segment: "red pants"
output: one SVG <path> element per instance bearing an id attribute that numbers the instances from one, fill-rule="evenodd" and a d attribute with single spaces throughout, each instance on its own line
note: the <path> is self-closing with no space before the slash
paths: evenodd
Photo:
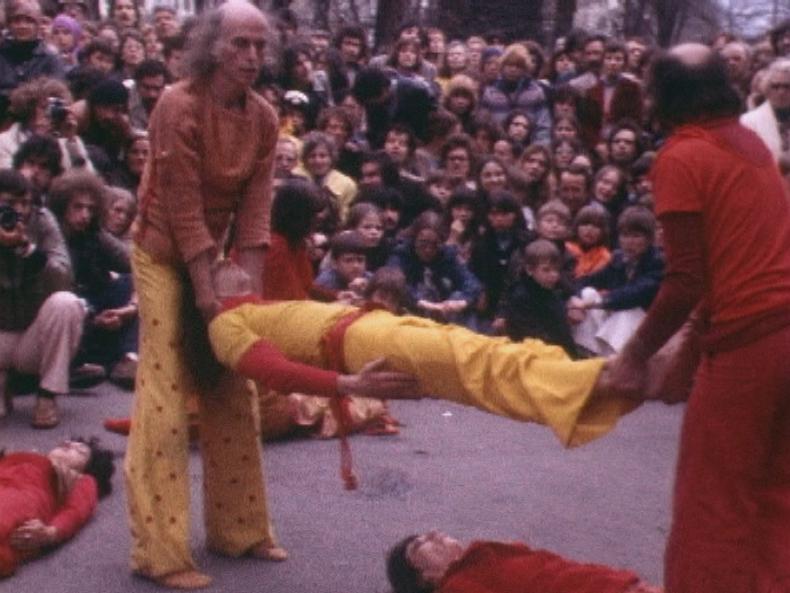
<path id="1" fill-rule="evenodd" d="M 665 582 L 667 593 L 790 593 L 790 326 L 735 350 L 704 356 L 696 375 L 695 385 L 688 404 L 682 433 L 674 496 L 673 524 L 667 548 Z"/>

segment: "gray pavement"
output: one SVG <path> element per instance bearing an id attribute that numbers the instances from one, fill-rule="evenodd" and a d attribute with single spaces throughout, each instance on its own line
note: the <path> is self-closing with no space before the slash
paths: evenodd
<path id="1" fill-rule="evenodd" d="M 208 591 L 278 593 L 387 593 L 382 557 L 390 544 L 410 533 L 436 527 L 463 539 L 517 539 L 576 559 L 632 568 L 648 581 L 660 585 L 663 548 L 668 527 L 671 484 L 683 406 L 645 405 L 623 419 L 613 433 L 580 449 L 564 450 L 546 428 L 507 420 L 453 404 L 428 400 L 420 402 L 397 402 L 392 405 L 393 414 L 405 424 L 399 437 L 355 436 L 350 440 L 361 487 L 355 492 L 344 491 L 339 476 L 338 441 L 298 440 L 266 445 L 265 462 L 271 511 L 281 540 L 292 556 L 282 564 L 214 557 L 205 551 L 200 516 L 200 465 L 197 453 L 192 454 L 193 539 L 197 562 L 216 579 Z M 112 495 L 100 503 L 95 517 L 73 541 L 43 558 L 22 567 L 15 577 L 0 582 L 0 593 L 71 593 L 159 591 L 154 585 L 130 575 L 127 563 L 129 538 L 126 526 L 124 490 L 119 467 L 126 439 L 102 431 L 101 419 L 127 413 L 133 396 L 108 384 L 60 399 L 65 420 L 52 431 L 35 431 L 28 426 L 34 397 L 17 397 L 15 414 L 0 421 L 0 448 L 45 450 L 67 436 L 96 434 L 120 456 Z"/>

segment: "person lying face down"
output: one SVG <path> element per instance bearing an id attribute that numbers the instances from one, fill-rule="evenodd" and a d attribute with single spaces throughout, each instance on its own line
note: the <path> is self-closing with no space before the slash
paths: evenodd
<path id="1" fill-rule="evenodd" d="M 424 394 L 472 406 L 506 417 L 548 425 L 565 446 L 581 445 L 608 432 L 622 415 L 636 407 L 636 401 L 625 396 L 607 394 L 603 359 L 572 361 L 561 348 L 530 339 L 518 342 L 481 335 L 460 327 L 411 316 L 396 316 L 384 310 L 368 310 L 343 304 L 306 301 L 265 302 L 251 296 L 249 278 L 232 262 L 220 262 L 213 270 L 215 292 L 224 303 L 223 311 L 209 324 L 209 336 L 214 353 L 223 365 L 259 382 L 264 388 L 284 393 L 303 392 L 331 397 L 346 394 L 391 399 L 420 397 Z"/>
<path id="2" fill-rule="evenodd" d="M 633 572 L 600 565 L 579 563 L 562 557 L 549 551 L 533 549 L 520 542 L 477 541 L 465 544 L 439 531 L 430 531 L 425 533 L 406 537 L 389 550 L 386 561 L 388 578 L 394 593 L 662 593 L 660 589 L 647 585 Z"/>
<path id="3" fill-rule="evenodd" d="M 0 578 L 11 576 L 20 563 L 36 557 L 45 550 L 61 544 L 75 535 L 93 514 L 99 498 L 108 495 L 112 490 L 111 477 L 114 471 L 113 455 L 110 451 L 99 448 L 97 440 L 66 440 L 45 455 L 29 452 L 0 453 Z"/>

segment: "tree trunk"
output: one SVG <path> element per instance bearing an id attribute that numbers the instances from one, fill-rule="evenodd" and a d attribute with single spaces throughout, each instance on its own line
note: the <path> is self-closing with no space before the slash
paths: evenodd
<path id="1" fill-rule="evenodd" d="M 684 18 L 686 5 L 686 0 L 656 0 L 653 2 L 656 19 L 656 35 L 659 46 L 663 47 L 667 47 L 672 44 L 680 22 Z"/>
<path id="2" fill-rule="evenodd" d="M 377 50 L 380 50 L 392 42 L 395 38 L 398 29 L 406 16 L 410 4 L 409 0 L 379 0 L 375 26 L 375 46 Z"/>
<path id="3" fill-rule="evenodd" d="M 472 12 L 469 0 L 438 0 L 436 9 L 437 17 L 436 21 L 447 34 L 448 39 L 467 37 L 472 31 Z"/>
<path id="4" fill-rule="evenodd" d="M 555 31 L 555 38 L 566 36 L 571 30 L 573 26 L 573 20 L 576 9 L 576 0 L 558 0 L 556 4 Z"/>
<path id="5" fill-rule="evenodd" d="M 329 17 L 331 2 L 331 0 L 313 0 L 313 26 L 318 29 L 329 30 Z"/>

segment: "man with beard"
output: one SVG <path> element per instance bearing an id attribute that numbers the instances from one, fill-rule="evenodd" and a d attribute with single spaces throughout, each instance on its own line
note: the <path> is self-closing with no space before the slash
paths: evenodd
<path id="1" fill-rule="evenodd" d="M 105 79 L 92 90 L 87 101 L 87 119 L 80 134 L 87 147 L 88 154 L 95 170 L 108 180 L 122 165 L 122 153 L 131 138 L 131 129 L 129 123 L 128 106 L 129 94 L 123 83 L 110 79 Z"/>
<path id="2" fill-rule="evenodd" d="M 166 85 L 168 76 L 167 70 L 163 63 L 157 60 L 145 60 L 136 68 L 134 76 L 134 87 L 130 90 L 129 109 L 129 118 L 132 127 L 143 131 L 147 129 L 149 117 L 153 110 Z"/>

